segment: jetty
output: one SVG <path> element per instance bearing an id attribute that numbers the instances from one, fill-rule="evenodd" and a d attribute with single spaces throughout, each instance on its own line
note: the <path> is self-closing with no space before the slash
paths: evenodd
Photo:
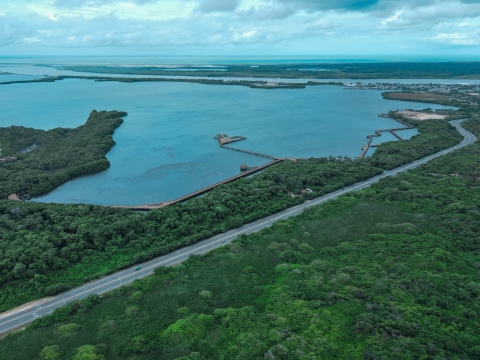
<path id="1" fill-rule="evenodd" d="M 122 208 L 140 211 L 145 211 L 158 209 L 176 204 L 181 203 L 198 196 L 206 193 L 221 185 L 234 181 L 240 178 L 248 176 L 280 162 L 284 161 L 286 159 L 280 158 L 273 161 L 263 165 L 251 169 L 243 172 L 242 173 L 196 191 L 181 197 L 174 200 L 141 205 L 133 206 L 112 206 L 118 208 Z"/>
<path id="2" fill-rule="evenodd" d="M 371 144 L 374 137 L 380 137 L 382 132 L 389 132 L 401 141 L 405 141 L 406 140 L 395 131 L 407 130 L 415 127 L 401 120 L 392 118 L 389 114 L 380 114 L 377 116 L 381 117 L 390 118 L 395 120 L 406 126 L 402 127 L 385 129 L 379 130 L 375 130 L 375 134 L 367 135 L 366 137 L 368 140 L 366 144 L 362 146 L 361 152 L 358 158 L 364 158 L 369 148 L 373 147 L 377 147 L 381 144 Z"/>
<path id="3" fill-rule="evenodd" d="M 230 137 L 226 134 L 218 134 L 213 138 L 217 140 L 218 140 L 219 146 L 223 148 L 235 151 L 246 153 L 248 154 L 262 157 L 267 158 L 274 160 L 276 160 L 281 159 L 267 154 L 265 154 L 253 151 L 235 148 L 228 146 L 226 146 L 226 144 L 239 141 L 246 140 L 247 138 L 243 136 L 234 136 Z"/>
<path id="4" fill-rule="evenodd" d="M 219 145 L 223 148 L 232 150 L 249 154 L 262 157 L 267 158 L 274 160 L 276 160 L 280 159 L 273 156 L 261 153 L 248 150 L 240 149 L 227 146 L 223 145 Z"/>
<path id="5" fill-rule="evenodd" d="M 236 136 L 228 137 L 228 135 L 226 134 L 218 134 L 213 138 L 218 140 L 220 146 L 230 143 L 240 141 L 245 140 L 248 138 L 241 136 Z"/>
<path id="6" fill-rule="evenodd" d="M 141 211 L 145 211 L 157 209 L 183 202 L 206 193 L 221 185 L 237 180 L 237 179 L 251 175 L 277 163 L 287 160 L 286 158 L 278 158 L 273 156 L 252 151 L 234 148 L 224 145 L 226 144 L 239 141 L 246 140 L 247 138 L 243 136 L 232 136 L 230 137 L 226 134 L 218 134 L 214 137 L 218 142 L 220 147 L 253 155 L 271 159 L 269 163 L 259 166 L 248 166 L 245 164 L 240 164 L 240 174 L 234 176 L 183 196 L 174 200 L 134 206 L 126 205 L 128 206 L 112 206 L 118 208 L 122 208 Z M 305 159 L 297 159 L 301 161 Z"/>
<path id="7" fill-rule="evenodd" d="M 249 166 L 245 164 L 241 164 L 240 167 L 240 171 L 243 171 L 254 170 L 258 168 L 258 166 Z"/>

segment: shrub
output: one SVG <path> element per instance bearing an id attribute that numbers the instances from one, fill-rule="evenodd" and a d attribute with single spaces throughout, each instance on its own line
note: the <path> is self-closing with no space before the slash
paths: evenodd
<path id="1" fill-rule="evenodd" d="M 131 317 L 137 316 L 139 312 L 139 309 L 136 307 L 130 307 L 125 310 L 125 315 Z"/>
<path id="2" fill-rule="evenodd" d="M 53 360 L 59 358 L 61 354 L 60 349 L 58 345 L 52 345 L 50 346 L 45 346 L 42 350 L 39 355 L 42 359 L 49 360 Z"/>
<path id="3" fill-rule="evenodd" d="M 137 291 L 135 292 L 131 295 L 129 299 L 131 302 L 135 302 L 141 300 L 143 296 L 143 293 L 141 291 Z"/>
<path id="4" fill-rule="evenodd" d="M 78 332 L 81 326 L 79 324 L 75 323 L 70 323 L 72 324 L 63 325 L 58 327 L 57 330 L 59 334 L 63 337 L 70 337 L 75 336 Z"/>
<path id="5" fill-rule="evenodd" d="M 305 262 L 306 259 L 304 255 L 297 251 L 289 250 L 285 250 L 287 251 L 283 251 L 280 255 L 280 258 L 284 261 L 288 262 L 289 263 L 301 263 Z"/>
<path id="6" fill-rule="evenodd" d="M 99 303 L 100 303 L 101 299 L 99 295 L 95 294 L 91 294 L 80 302 L 82 307 L 84 307 L 88 309 L 93 307 Z"/>
<path id="7" fill-rule="evenodd" d="M 212 296 L 212 292 L 208 290 L 204 290 L 200 292 L 199 291 L 199 296 L 202 298 L 211 298 Z"/>
<path id="8" fill-rule="evenodd" d="M 190 309 L 187 307 L 181 307 L 176 310 L 177 313 L 181 315 L 189 315 L 190 313 Z"/>
<path id="9" fill-rule="evenodd" d="M 77 354 L 71 359 L 74 360 L 102 360 L 106 358 L 103 355 L 99 354 L 97 354 L 95 346 L 86 344 L 88 345 L 84 345 L 79 348 L 78 347 Z"/>

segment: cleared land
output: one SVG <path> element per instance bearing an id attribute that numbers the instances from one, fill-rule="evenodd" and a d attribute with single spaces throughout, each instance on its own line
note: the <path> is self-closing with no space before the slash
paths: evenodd
<path id="1" fill-rule="evenodd" d="M 429 120 L 433 120 L 444 119 L 448 116 L 424 112 L 413 111 L 409 110 L 403 110 L 396 112 L 396 113 L 405 117 L 416 120 L 422 121 Z"/>

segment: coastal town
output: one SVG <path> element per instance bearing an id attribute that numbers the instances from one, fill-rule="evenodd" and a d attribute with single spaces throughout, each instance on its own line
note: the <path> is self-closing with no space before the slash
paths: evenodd
<path id="1" fill-rule="evenodd" d="M 344 83 L 344 89 L 367 90 L 398 91 L 422 93 L 458 94 L 462 94 L 476 96 L 480 96 L 480 84 L 459 83 L 453 84 L 418 83 L 412 83 L 408 84 L 404 83 Z"/>

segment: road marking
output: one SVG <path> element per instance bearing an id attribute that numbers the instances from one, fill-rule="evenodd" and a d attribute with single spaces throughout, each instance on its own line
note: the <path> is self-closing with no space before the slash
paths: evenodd
<path id="1" fill-rule="evenodd" d="M 367 188 L 371 184 L 389 176 L 393 176 L 419 166 L 433 159 L 468 145 L 476 141 L 476 137 L 458 125 L 464 120 L 458 120 L 453 123 L 458 131 L 464 136 L 462 142 L 454 147 L 449 148 L 402 166 L 387 173 L 380 174 L 356 184 L 323 196 L 303 204 L 297 205 L 279 214 L 275 214 L 263 219 L 256 220 L 252 223 L 247 224 L 245 228 L 237 230 L 231 230 L 227 232 L 177 250 L 171 253 L 135 266 L 142 266 L 142 270 L 133 273 L 134 266 L 105 277 L 94 282 L 82 285 L 65 293 L 59 295 L 48 302 L 41 305 L 46 307 L 40 310 L 42 315 L 48 314 L 68 301 L 82 298 L 86 294 L 95 294 L 97 289 L 102 289 L 99 293 L 107 292 L 119 287 L 118 282 L 121 281 L 121 286 L 151 274 L 150 270 L 164 264 L 173 265 L 180 263 L 195 253 L 204 253 L 218 247 L 218 243 L 223 244 L 223 241 L 230 241 L 240 234 L 252 233 L 264 225 L 270 225 L 280 219 L 288 218 L 292 215 L 300 214 L 306 208 L 318 205 L 347 193 Z M 0 332 L 5 332 L 22 326 L 31 322 L 31 317 L 37 318 L 41 315 L 36 312 L 32 314 L 25 313 L 2 323 L 2 329 L 7 323 L 24 321 L 4 329 Z"/>

